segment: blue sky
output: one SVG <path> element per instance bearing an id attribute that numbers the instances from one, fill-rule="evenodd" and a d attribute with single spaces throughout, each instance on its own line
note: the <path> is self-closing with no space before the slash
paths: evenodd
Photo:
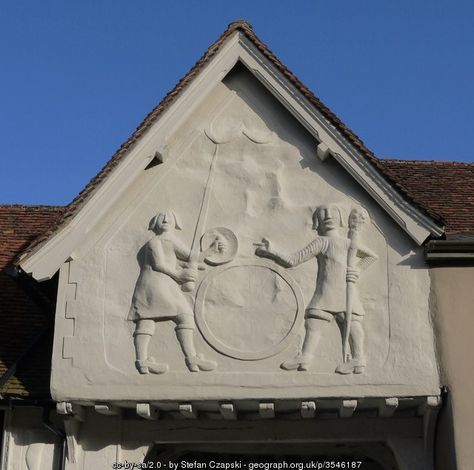
<path id="1" fill-rule="evenodd" d="M 334 2 L 318 0 L 294 1 L 241 0 L 232 2 L 213 0 L 162 1 L 154 0 L 41 0 L 0 0 L 0 203 L 67 204 L 102 167 L 145 116 L 189 69 L 233 19 L 247 18 L 258 35 L 287 66 L 381 157 L 467 161 L 474 162 L 474 85 L 474 2 L 470 0 L 342 0 Z"/>

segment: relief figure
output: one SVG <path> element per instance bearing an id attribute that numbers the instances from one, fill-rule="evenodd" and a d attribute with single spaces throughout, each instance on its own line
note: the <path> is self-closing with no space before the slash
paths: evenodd
<path id="1" fill-rule="evenodd" d="M 352 288 L 358 280 L 360 273 L 377 260 L 377 255 L 360 244 L 357 237 L 357 247 L 351 237 L 358 234 L 363 222 L 368 221 L 368 213 L 363 208 L 353 209 L 349 220 L 355 228 L 349 232 L 349 237 L 342 233 L 344 224 L 340 208 L 334 204 L 319 206 L 313 214 L 313 229 L 318 231 L 319 235 L 304 248 L 291 255 L 279 254 L 265 237 L 257 246 L 256 254 L 273 260 L 284 267 L 294 267 L 316 257 L 318 264 L 318 271 L 314 293 L 306 308 L 305 317 L 305 336 L 301 352 L 297 356 L 282 363 L 280 367 L 286 370 L 294 370 L 305 371 L 309 369 L 325 327 L 334 318 L 342 324 L 348 319 L 344 329 L 347 333 L 351 351 L 344 358 L 344 362 L 339 365 L 335 372 L 344 374 L 364 372 L 366 366 L 363 321 L 365 312 L 359 298 L 357 290 Z"/>
<path id="2" fill-rule="evenodd" d="M 185 357 L 185 361 L 188 369 L 193 372 L 214 370 L 217 363 L 205 359 L 200 355 L 196 353 L 194 342 L 195 323 L 192 305 L 183 292 L 181 288 L 185 283 L 194 282 L 197 277 L 197 269 L 188 266 L 190 252 L 176 236 L 175 231 L 180 229 L 173 212 L 169 211 L 158 214 L 150 220 L 149 229 L 156 234 L 141 250 L 141 270 L 136 284 L 128 320 L 135 322 L 134 342 L 136 353 L 136 368 L 142 374 L 152 373 L 159 374 L 166 372 L 168 368 L 167 364 L 157 362 L 148 353 L 150 340 L 154 334 L 157 322 L 172 320 L 176 325 L 175 332 Z M 224 242 L 216 239 L 215 243 L 206 251 L 201 253 L 201 259 L 208 255 L 210 250 L 224 251 Z"/>

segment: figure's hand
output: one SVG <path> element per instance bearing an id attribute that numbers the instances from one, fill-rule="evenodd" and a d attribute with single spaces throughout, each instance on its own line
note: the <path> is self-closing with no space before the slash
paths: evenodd
<path id="1" fill-rule="evenodd" d="M 227 251 L 228 245 L 227 240 L 223 237 L 217 235 L 214 241 L 211 246 L 217 253 L 224 253 Z"/>
<path id="2" fill-rule="evenodd" d="M 253 245 L 257 247 L 255 253 L 255 254 L 259 256 L 265 256 L 271 253 L 271 247 L 270 242 L 267 238 L 262 238 L 262 241 L 258 243 L 253 243 L 255 244 Z"/>
<path id="3" fill-rule="evenodd" d="M 360 274 L 360 270 L 357 268 L 349 268 L 348 266 L 346 274 L 346 282 L 355 283 L 359 278 Z"/>
<path id="4" fill-rule="evenodd" d="M 178 276 L 179 283 L 194 282 L 197 280 L 198 273 L 197 269 L 191 268 L 186 268 L 181 271 Z"/>

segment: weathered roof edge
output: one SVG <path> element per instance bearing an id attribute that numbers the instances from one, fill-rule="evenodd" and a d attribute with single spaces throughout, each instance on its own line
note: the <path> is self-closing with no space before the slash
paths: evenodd
<path id="1" fill-rule="evenodd" d="M 192 68 L 145 118 L 130 137 L 122 145 L 100 171 L 91 180 L 72 202 L 68 205 L 64 214 L 49 230 L 35 240 L 21 254 L 17 261 L 46 241 L 72 218 L 95 190 L 119 163 L 126 154 L 140 138 L 155 122 L 158 118 L 175 100 L 184 88 L 188 86 L 212 57 L 218 52 L 229 37 L 236 31 L 242 32 L 260 51 L 267 59 L 271 61 L 290 82 L 343 134 L 356 149 L 364 155 L 383 177 L 420 210 L 434 220 L 444 225 L 445 221 L 441 216 L 419 202 L 397 179 L 390 169 L 383 167 L 374 153 L 369 150 L 358 136 L 349 128 L 325 105 L 286 67 L 254 33 L 251 25 L 243 20 L 238 20 L 229 24 L 228 28 L 207 50 Z"/>
<path id="2" fill-rule="evenodd" d="M 44 210 L 59 211 L 64 210 L 68 208 L 68 206 L 54 205 L 32 204 L 4 204 L 0 203 L 0 209 L 14 209 L 37 210 Z"/>
<path id="3" fill-rule="evenodd" d="M 409 164 L 412 163 L 434 165 L 446 165 L 461 166 L 474 167 L 474 162 L 467 162 L 448 160 L 429 160 L 407 159 L 401 159 L 386 157 L 379 157 L 378 160 L 380 162 L 392 162 L 405 163 Z"/>

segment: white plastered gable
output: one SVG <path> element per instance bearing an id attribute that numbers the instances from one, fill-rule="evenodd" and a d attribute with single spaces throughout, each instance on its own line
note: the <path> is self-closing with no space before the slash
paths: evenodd
<path id="1" fill-rule="evenodd" d="M 51 392 L 55 400 L 82 403 L 164 400 L 274 399 L 347 396 L 403 397 L 436 395 L 439 388 L 429 315 L 430 282 L 420 245 L 430 234 L 442 230 L 403 199 L 275 67 L 243 33 L 236 31 L 121 159 L 62 229 L 20 262 L 23 269 L 39 280 L 50 278 L 60 268 L 53 354 Z M 357 206 L 370 214 L 359 241 L 364 265 L 357 286 L 353 314 L 360 319 L 352 331 L 359 331 L 358 367 L 346 361 L 338 325 L 345 309 L 350 215 Z M 326 329 L 312 363 L 290 364 L 305 342 L 307 310 L 320 310 L 310 318 Z M 214 246 L 194 276 L 194 289 L 186 289 L 186 277 L 194 252 L 199 256 Z M 328 241 L 329 223 L 318 215 L 319 208 L 340 212 L 334 240 Z M 271 242 L 274 252 L 265 256 L 263 238 Z M 173 226 L 168 239 L 159 224 L 167 222 Z M 340 373 L 346 362 L 352 367 L 348 374 Z"/>
<path id="2" fill-rule="evenodd" d="M 148 130 L 67 223 L 49 239 L 20 260 L 19 265 L 26 272 L 39 281 L 51 278 L 65 261 L 74 258 L 76 253 L 87 239 L 88 235 L 115 203 L 126 194 L 128 189 L 156 155 L 166 155 L 167 142 L 181 126 L 229 73 L 238 62 L 242 63 L 253 75 L 319 143 L 314 150 L 315 155 L 324 160 L 331 155 L 417 244 L 421 245 L 430 235 L 439 236 L 443 233 L 443 228 L 408 201 L 380 175 L 377 171 L 340 133 L 251 42 L 242 32 L 236 31 L 221 47 L 218 52 L 197 75 L 188 87 L 183 90 L 171 105 Z"/>

